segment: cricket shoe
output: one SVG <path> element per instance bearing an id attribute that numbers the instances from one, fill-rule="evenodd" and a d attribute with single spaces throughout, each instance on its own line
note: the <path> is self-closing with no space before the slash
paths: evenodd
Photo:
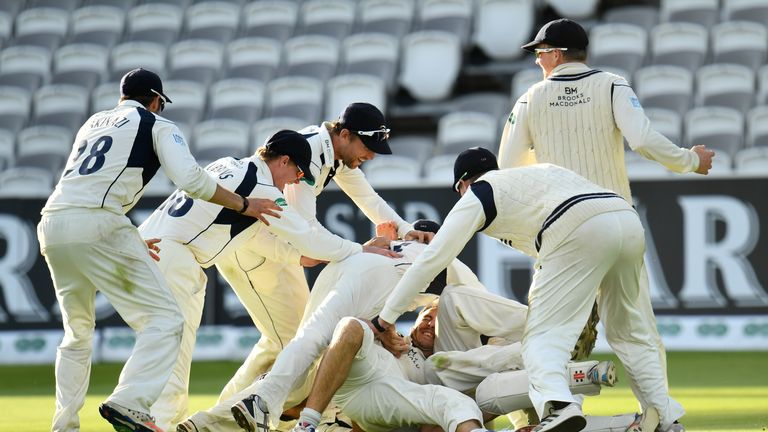
<path id="1" fill-rule="evenodd" d="M 681 424 L 677 421 L 675 421 L 668 429 L 664 430 L 661 429 L 661 426 L 657 427 L 656 432 L 685 432 L 686 430 L 682 424 Z"/>
<path id="2" fill-rule="evenodd" d="M 253 393 L 251 396 L 238 402 L 231 408 L 231 412 L 238 425 L 244 430 L 251 432 L 269 432 L 269 413 L 266 402 L 257 395 Z"/>
<path id="3" fill-rule="evenodd" d="M 586 425 L 586 420 L 579 405 L 575 403 L 571 403 L 560 409 L 549 408 L 549 414 L 542 419 L 540 424 L 533 429 L 533 432 L 577 432 L 582 430 Z"/>
<path id="4" fill-rule="evenodd" d="M 183 422 L 178 424 L 176 428 L 176 432 L 200 432 L 199 430 L 191 418 L 189 418 L 184 421 Z"/>
<path id="5" fill-rule="evenodd" d="M 644 410 L 643 415 L 637 414 L 634 420 L 627 429 L 626 432 L 655 432 L 659 424 L 659 420 L 660 418 L 657 410 L 652 407 L 648 407 Z"/>
<path id="6" fill-rule="evenodd" d="M 106 401 L 99 406 L 99 413 L 103 418 L 113 425 L 114 429 L 119 432 L 163 432 L 163 430 L 155 424 L 155 418 L 146 413 L 127 408 L 110 401 Z"/>
<path id="7" fill-rule="evenodd" d="M 615 385 L 618 380 L 614 362 L 609 360 L 600 362 L 589 370 L 588 375 L 590 381 L 595 384 L 611 387 Z"/>
<path id="8" fill-rule="evenodd" d="M 316 426 L 314 426 L 307 422 L 297 422 L 297 423 L 290 432 L 315 432 L 316 430 Z"/>

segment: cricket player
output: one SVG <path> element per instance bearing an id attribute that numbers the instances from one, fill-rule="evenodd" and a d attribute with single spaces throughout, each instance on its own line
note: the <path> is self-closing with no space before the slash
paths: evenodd
<path id="1" fill-rule="evenodd" d="M 148 252 L 147 245 L 125 215 L 140 199 L 146 185 L 161 166 L 170 179 L 190 196 L 203 201 L 209 201 L 249 217 L 262 217 L 261 213 L 276 215 L 280 208 L 272 202 L 243 197 L 220 186 L 198 166 L 178 127 L 158 114 L 170 100 L 163 92 L 162 82 L 158 75 L 145 69 L 134 69 L 123 76 L 120 83 L 121 99 L 115 108 L 93 114 L 77 133 L 70 158 L 56 187 L 43 209 L 38 234 L 41 250 L 49 267 L 62 317 L 65 334 L 57 352 L 56 367 L 56 405 L 52 431 L 76 431 L 80 428 L 78 413 L 84 402 L 89 382 L 93 336 L 95 323 L 94 298 L 96 291 L 101 291 L 128 325 L 137 333 L 135 346 L 121 373 L 117 388 L 99 408 L 100 414 L 118 430 L 157 431 L 149 410 L 168 380 L 179 351 L 183 321 L 176 301 Z"/>
<path id="2" fill-rule="evenodd" d="M 648 405 L 641 426 L 645 432 L 660 426 L 665 431 L 685 412 L 669 395 L 657 345 L 649 334 L 648 317 L 637 310 L 640 297 L 639 277 L 644 249 L 644 233 L 637 214 L 629 203 L 617 194 L 602 188 L 564 168 L 548 164 L 499 170 L 495 156 L 486 149 L 475 147 L 460 153 L 454 166 L 454 188 L 462 196 L 446 218 L 440 231 L 402 278 L 374 323 L 378 331 L 387 330 L 408 307 L 423 285 L 457 255 L 476 231 L 481 231 L 535 258 L 535 272 L 529 294 L 529 308 L 522 348 L 524 364 L 530 379 L 529 396 L 541 421 L 536 431 L 561 431 L 582 430 L 587 422 L 569 389 L 566 368 L 570 352 L 587 320 L 599 290 L 598 307 L 605 324 L 607 340 L 626 368 L 631 381 Z"/>
<path id="3" fill-rule="evenodd" d="M 533 161 L 555 164 L 569 169 L 598 185 L 617 193 L 631 203 L 632 197 L 624 160 L 624 138 L 633 151 L 678 173 L 693 172 L 706 175 L 711 168 L 714 152 L 699 144 L 689 149 L 681 148 L 653 129 L 635 93 L 624 78 L 614 74 L 593 69 L 586 65 L 588 40 L 587 34 L 579 24 L 567 19 L 559 19 L 545 24 L 533 40 L 521 48 L 536 54 L 536 62 L 543 71 L 544 80 L 536 84 L 517 100 L 505 126 L 500 145 L 499 164 L 502 169 L 521 166 Z M 648 329 L 661 353 L 663 365 L 666 372 L 666 358 L 663 344 L 657 332 L 649 295 L 647 270 L 644 265 L 641 270 L 641 310 L 652 327 Z M 646 402 L 635 392 L 642 407 L 648 406 Z"/>
<path id="4" fill-rule="evenodd" d="M 158 426 L 165 429 L 186 419 L 189 374 L 197 329 L 201 320 L 207 279 L 204 270 L 249 241 L 264 241 L 263 237 L 254 238 L 255 234 L 264 229 L 294 246 L 291 260 L 297 263 L 309 257 L 326 261 L 339 261 L 362 251 L 372 252 L 377 250 L 382 254 L 394 256 L 391 251 L 358 244 L 310 227 L 306 220 L 286 204 L 282 192 L 287 184 L 295 184 L 302 178 L 313 179 L 310 169 L 311 152 L 309 144 L 302 135 L 295 131 L 283 130 L 271 135 L 265 146 L 259 148 L 256 154 L 239 160 L 229 157 L 220 159 L 206 167 L 206 173 L 220 184 L 244 196 L 268 199 L 284 207 L 280 218 L 269 218 L 270 225 L 256 223 L 256 219 L 245 217 L 215 204 L 192 198 L 178 190 L 156 209 L 138 229 L 145 238 L 160 238 L 159 265 L 182 311 L 185 321 L 181 348 L 173 373 L 161 396 L 151 408 Z"/>
<path id="5" fill-rule="evenodd" d="M 328 232 L 316 217 L 316 200 L 332 179 L 374 223 L 394 221 L 401 237 L 428 241 L 432 234 L 415 230 L 396 213 L 371 187 L 359 166 L 379 154 L 392 154 L 388 144 L 389 131 L 384 116 L 379 109 L 369 103 L 353 103 L 346 107 L 337 120 L 307 127 L 300 131 L 310 143 L 312 154 L 310 169 L 315 181 L 303 179 L 297 184 L 289 184 L 284 191 L 288 204 L 306 219 L 313 228 Z M 255 322 L 261 334 L 260 339 L 241 367 L 221 392 L 218 403 L 242 390 L 271 367 L 277 355 L 294 336 L 299 326 L 309 294 L 309 289 L 303 269 L 297 262 L 286 262 L 266 256 L 253 242 L 245 245 L 232 254 L 219 260 L 217 268 L 231 286 Z"/>

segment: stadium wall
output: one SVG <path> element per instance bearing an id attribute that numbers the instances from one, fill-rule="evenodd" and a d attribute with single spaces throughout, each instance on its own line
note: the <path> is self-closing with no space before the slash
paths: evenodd
<path id="1" fill-rule="evenodd" d="M 646 256 L 652 297 L 660 331 L 669 350 L 768 350 L 768 197 L 768 178 L 657 181 L 636 181 L 632 185 L 636 206 L 643 220 L 648 240 Z M 50 363 L 55 359 L 55 348 L 61 338 L 60 317 L 48 271 L 39 250 L 35 231 L 43 199 L 2 199 L 0 203 L 0 363 Z M 210 270 L 206 304 L 195 359 L 243 359 L 259 336 L 236 297 L 214 270 Z M 459 257 L 475 271 L 490 290 L 524 302 L 531 274 L 531 259 L 483 235 L 477 235 Z M 428 218 L 440 221 L 459 197 L 447 187 L 424 187 L 403 189 L 381 189 L 380 194 L 406 219 Z M 374 229 L 359 209 L 340 190 L 328 190 L 318 202 L 318 219 L 331 230 L 348 239 L 364 241 L 372 235 Z M 102 296 L 97 296 L 97 332 L 94 356 L 96 361 L 121 360 L 128 357 L 133 341 L 133 335 Z M 129 215 L 137 225 L 161 202 L 161 198 L 145 198 Z M 608 350 L 604 341 L 598 341 L 598 350 Z M 314 280 L 319 268 L 307 273 Z"/>

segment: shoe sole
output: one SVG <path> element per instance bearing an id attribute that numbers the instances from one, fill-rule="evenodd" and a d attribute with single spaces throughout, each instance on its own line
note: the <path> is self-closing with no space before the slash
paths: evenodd
<path id="1" fill-rule="evenodd" d="M 659 425 L 659 417 L 658 413 L 656 409 L 652 407 L 647 407 L 642 417 L 634 422 L 627 428 L 626 432 L 654 432 Z M 636 422 L 639 420 L 639 423 Z"/>
<path id="2" fill-rule="evenodd" d="M 246 409 L 240 407 L 241 402 L 237 404 L 231 408 L 231 412 L 235 420 L 239 427 L 246 431 L 251 432 L 255 432 L 255 430 L 251 424 L 245 413 L 241 410 Z"/>
<path id="3" fill-rule="evenodd" d="M 577 432 L 581 431 L 585 428 L 587 423 L 585 417 L 581 416 L 575 416 L 565 420 L 557 425 L 550 429 L 546 429 L 546 432 Z"/>
<path id="4" fill-rule="evenodd" d="M 618 380 L 617 376 L 616 367 L 613 361 L 608 361 L 608 366 L 604 374 L 599 377 L 601 384 L 610 387 L 614 387 Z"/>
<path id="5" fill-rule="evenodd" d="M 178 424 L 176 428 L 176 432 L 199 432 L 193 422 L 192 427 L 192 428 L 186 427 L 188 426 L 182 423 L 183 424 Z"/>
<path id="6" fill-rule="evenodd" d="M 112 425 L 116 432 L 155 432 L 151 429 L 136 423 L 116 410 L 104 404 L 101 404 L 98 409 L 101 416 Z"/>

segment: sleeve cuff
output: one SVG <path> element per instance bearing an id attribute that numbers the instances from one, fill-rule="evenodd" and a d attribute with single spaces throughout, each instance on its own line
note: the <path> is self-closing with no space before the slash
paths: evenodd
<path id="1" fill-rule="evenodd" d="M 407 223 L 402 223 L 398 228 L 398 234 L 400 238 L 404 238 L 406 234 L 414 229 L 413 224 Z"/>
<path id="2" fill-rule="evenodd" d="M 382 320 L 394 325 L 399 317 L 401 315 L 400 314 L 396 312 L 386 308 L 382 310 L 382 311 L 379 315 L 379 316 Z"/>

